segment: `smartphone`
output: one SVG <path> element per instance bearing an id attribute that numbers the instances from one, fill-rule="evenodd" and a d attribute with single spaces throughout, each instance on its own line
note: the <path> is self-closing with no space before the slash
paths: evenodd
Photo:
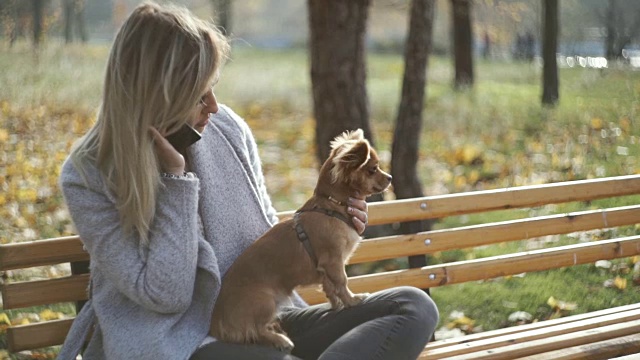
<path id="1" fill-rule="evenodd" d="M 178 131 L 167 136 L 166 138 L 176 150 L 180 151 L 185 149 L 189 146 L 201 139 L 201 134 L 188 124 L 184 124 Z"/>

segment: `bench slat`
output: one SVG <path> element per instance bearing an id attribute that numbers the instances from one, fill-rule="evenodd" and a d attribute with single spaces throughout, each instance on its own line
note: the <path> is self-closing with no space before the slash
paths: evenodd
<path id="1" fill-rule="evenodd" d="M 564 349 L 544 353 L 517 359 L 518 360 L 539 360 L 543 359 L 566 360 L 607 360 L 616 357 L 615 360 L 629 360 L 633 359 L 637 360 L 640 356 L 618 357 L 621 356 L 640 353 L 640 333 L 611 339 L 572 347 Z"/>
<path id="2" fill-rule="evenodd" d="M 87 299 L 87 289 L 89 281 L 89 274 L 84 274 L 80 275 L 74 275 L 62 278 L 4 284 L 0 287 L 2 294 L 4 309 L 11 309 L 65 302 L 73 302 Z"/>
<path id="3" fill-rule="evenodd" d="M 350 264 L 438 252 L 447 250 L 471 247 L 556 234 L 563 234 L 579 231 L 636 224 L 640 218 L 640 205 L 622 207 L 562 214 L 449 229 L 423 232 L 418 234 L 383 237 L 363 241 L 350 260 Z M 90 256 L 84 251 L 79 237 L 74 236 L 23 243 L 0 245 L 0 270 L 6 270 L 56 264 L 73 261 L 88 261 Z M 430 244 L 426 246 L 424 241 L 430 239 Z"/>
<path id="4" fill-rule="evenodd" d="M 605 240 L 512 254 L 424 267 L 416 269 L 411 269 L 391 271 L 385 273 L 356 276 L 349 278 L 349 288 L 355 292 L 371 292 L 402 285 L 414 286 L 420 288 L 428 288 L 471 281 L 488 279 L 527 272 L 540 271 L 605 260 L 634 256 L 640 254 L 640 236 L 633 236 L 617 239 Z M 298 289 L 301 296 L 310 304 L 315 304 L 327 301 L 324 295 L 317 287 L 302 287 Z"/>
<path id="5" fill-rule="evenodd" d="M 533 251 L 474 260 L 425 267 L 418 269 L 401 270 L 384 273 L 359 276 L 350 278 L 349 285 L 352 290 L 358 292 L 375 291 L 394 286 L 405 285 L 427 288 L 451 284 L 492 278 L 526 272 L 545 270 L 609 259 L 633 256 L 640 254 L 640 235 L 632 237 L 594 242 Z M 78 275 L 65 278 L 8 284 L 2 285 L 2 294 L 5 308 L 9 309 L 60 302 L 82 300 L 86 299 L 86 289 L 88 285 L 88 275 Z M 312 304 L 326 301 L 324 294 L 315 289 L 306 287 L 298 290 L 305 300 Z"/>
<path id="6" fill-rule="evenodd" d="M 451 357 L 447 358 L 450 360 L 461 360 L 465 359 L 482 360 L 509 360 L 543 353 L 560 349 L 592 343 L 616 338 L 629 335 L 637 334 L 640 330 L 640 320 L 635 320 L 624 323 L 609 325 L 594 329 L 590 329 L 567 334 L 560 335 L 549 338 L 540 339 L 493 349 L 480 351 Z M 543 357 L 537 357 L 543 359 Z"/>
<path id="7" fill-rule="evenodd" d="M 640 310 L 634 310 L 602 316 L 595 318 L 577 321 L 566 324 L 559 324 L 554 326 L 531 330 L 515 334 L 505 335 L 493 338 L 445 347 L 438 349 L 428 350 L 424 351 L 422 355 L 430 359 L 441 359 L 457 355 L 480 351 L 483 350 L 499 348 L 504 346 L 523 343 L 534 340 L 549 338 L 556 336 L 625 322 L 629 322 L 635 320 L 640 320 Z"/>
<path id="8" fill-rule="evenodd" d="M 24 350 L 40 348 L 62 344 L 71 326 L 73 319 L 64 319 L 26 325 L 12 326 L 7 329 L 7 344 L 9 352 L 16 352 Z"/>
<path id="9" fill-rule="evenodd" d="M 372 203 L 369 207 L 369 224 L 374 225 L 389 223 L 438 218 L 455 215 L 469 214 L 497 210 L 540 206 L 542 205 L 591 200 L 637 194 L 640 194 L 640 175 L 623 176 L 576 181 L 561 182 L 541 185 L 524 186 L 511 188 L 481 191 L 390 201 L 382 203 Z"/>
<path id="10" fill-rule="evenodd" d="M 81 242 L 78 236 L 71 236 L 30 242 L 0 245 L 0 271 L 64 263 L 89 260 L 89 256 L 84 250 Z"/>
<path id="11" fill-rule="evenodd" d="M 546 216 L 448 229 L 423 232 L 415 234 L 384 237 L 362 241 L 349 262 L 351 264 L 416 255 L 428 254 L 446 250 L 467 248 L 517 240 L 529 239 L 548 235 L 565 234 L 573 232 L 637 224 L 640 218 L 640 205 L 629 206 Z M 425 244 L 425 240 L 429 240 L 429 245 Z"/>
<path id="12" fill-rule="evenodd" d="M 590 319 L 595 319 L 604 316 L 634 310 L 640 310 L 640 303 L 633 304 L 584 313 L 580 314 L 532 323 L 515 326 L 466 335 L 466 336 L 433 341 L 426 345 L 425 350 L 430 351 L 444 347 L 453 346 L 460 344 L 472 343 L 476 341 L 480 341 L 506 335 L 515 335 L 527 331 L 538 329 Z"/>

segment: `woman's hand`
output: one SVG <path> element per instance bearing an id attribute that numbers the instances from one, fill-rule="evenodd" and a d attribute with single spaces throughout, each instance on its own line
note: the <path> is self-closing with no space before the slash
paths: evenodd
<path id="1" fill-rule="evenodd" d="M 357 198 L 350 197 L 347 204 L 348 208 L 347 209 L 348 213 L 352 215 L 351 219 L 357 232 L 361 235 L 364 231 L 368 222 L 368 206 L 365 200 Z"/>
<path id="2" fill-rule="evenodd" d="M 160 163 L 163 172 L 179 175 L 183 175 L 185 167 L 185 160 L 183 155 L 178 152 L 160 132 L 155 127 L 150 127 L 149 129 L 154 139 L 154 144 Z"/>

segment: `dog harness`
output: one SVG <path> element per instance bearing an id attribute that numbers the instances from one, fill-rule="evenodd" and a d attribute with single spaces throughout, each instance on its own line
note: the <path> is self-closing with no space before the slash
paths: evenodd
<path id="1" fill-rule="evenodd" d="M 305 232 L 304 228 L 301 223 L 299 217 L 302 212 L 310 212 L 308 211 L 318 212 L 324 214 L 328 216 L 334 217 L 342 221 L 351 227 L 355 229 L 354 225 L 343 215 L 336 211 L 323 208 L 315 207 L 308 210 L 300 211 L 296 211 L 293 218 L 294 222 L 294 227 L 297 234 L 298 239 L 302 244 L 310 257 L 317 267 L 318 260 L 312 247 L 310 243 L 308 234 Z"/>

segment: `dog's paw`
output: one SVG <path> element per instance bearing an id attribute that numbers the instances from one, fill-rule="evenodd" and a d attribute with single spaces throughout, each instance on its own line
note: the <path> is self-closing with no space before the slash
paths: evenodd
<path id="1" fill-rule="evenodd" d="M 279 340 L 275 340 L 274 346 L 279 350 L 283 352 L 289 353 L 293 350 L 294 346 L 293 342 L 286 336 L 282 334 L 277 334 Z"/>
<path id="2" fill-rule="evenodd" d="M 348 307 L 357 305 L 361 303 L 367 298 L 371 295 L 368 293 L 361 293 L 359 294 L 354 294 L 353 297 L 349 298 L 345 305 Z"/>
<path id="3" fill-rule="evenodd" d="M 340 309 L 344 308 L 344 306 L 341 300 L 336 296 L 332 296 L 328 297 L 331 307 L 334 310 L 340 310 Z"/>

